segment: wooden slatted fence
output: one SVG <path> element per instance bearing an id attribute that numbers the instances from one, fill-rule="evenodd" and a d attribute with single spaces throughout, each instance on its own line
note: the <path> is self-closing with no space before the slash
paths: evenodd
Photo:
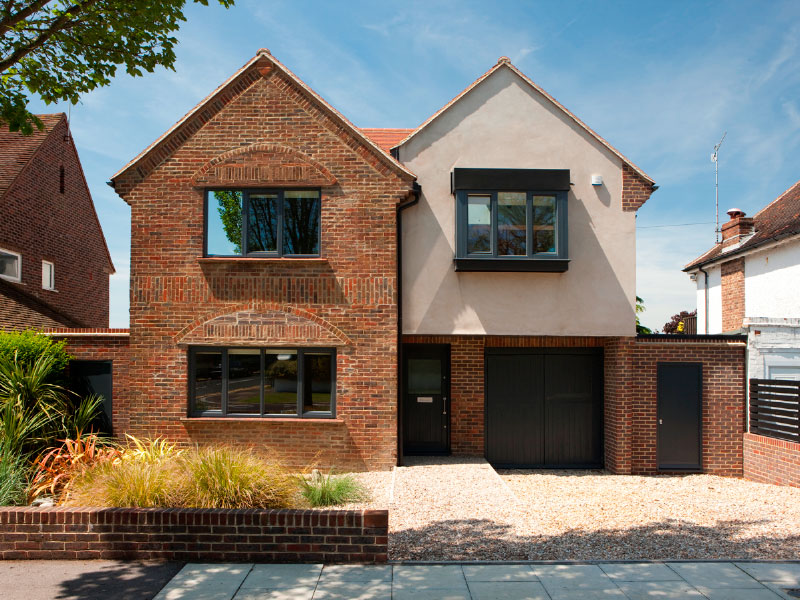
<path id="1" fill-rule="evenodd" d="M 749 432 L 755 434 L 800 443 L 800 381 L 757 379 L 750 379 L 750 419 Z"/>

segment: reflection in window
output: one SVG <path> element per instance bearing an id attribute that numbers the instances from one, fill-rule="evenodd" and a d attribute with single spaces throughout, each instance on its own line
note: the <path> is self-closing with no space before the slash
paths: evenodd
<path id="1" fill-rule="evenodd" d="M 264 384 L 265 414 L 297 414 L 298 368 L 297 352 L 282 350 L 265 350 L 265 373 Z"/>
<path id="2" fill-rule="evenodd" d="M 441 360 L 438 358 L 432 359 L 414 358 L 416 359 L 409 358 L 407 367 L 408 371 L 408 393 L 414 395 L 437 394 L 441 394 L 442 386 Z"/>
<path id="3" fill-rule="evenodd" d="M 278 194 L 250 194 L 249 198 L 248 207 L 247 248 L 248 253 L 253 252 L 277 252 L 278 210 Z"/>
<path id="4" fill-rule="evenodd" d="M 252 414 L 260 414 L 261 353 L 259 349 L 230 349 L 228 353 L 228 385 L 227 396 L 229 413 Z"/>
<path id="5" fill-rule="evenodd" d="M 467 253 L 471 254 L 492 252 L 491 241 L 491 197 L 470 195 L 468 198 L 467 209 Z"/>
<path id="6" fill-rule="evenodd" d="M 526 255 L 527 219 L 526 192 L 498 192 L 498 237 L 497 241 L 498 247 L 498 255 Z"/>
<path id="7" fill-rule="evenodd" d="M 194 356 L 194 395 L 195 407 L 198 412 L 222 410 L 222 351 L 198 351 Z"/>
<path id="8" fill-rule="evenodd" d="M 283 254 L 306 255 L 319 254 L 319 231 L 320 205 L 319 192 L 299 191 L 286 191 L 284 196 Z"/>
<path id="9" fill-rule="evenodd" d="M 210 191 L 207 196 L 208 200 L 207 211 L 207 254 L 211 256 L 216 255 L 229 256 L 242 254 L 242 211 L 243 193 L 239 191 Z"/>
<path id="10" fill-rule="evenodd" d="M 317 353 L 307 350 L 304 354 L 304 386 L 305 392 L 304 397 L 303 412 L 321 411 L 326 412 L 331 410 L 332 376 L 332 356 L 328 353 Z"/>
<path id="11" fill-rule="evenodd" d="M 556 200 L 554 196 L 533 196 L 533 221 L 534 253 L 554 253 L 556 250 L 556 235 L 555 231 L 556 217 Z"/>

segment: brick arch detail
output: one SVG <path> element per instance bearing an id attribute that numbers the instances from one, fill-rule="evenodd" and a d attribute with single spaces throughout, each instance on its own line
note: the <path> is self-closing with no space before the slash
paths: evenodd
<path id="1" fill-rule="evenodd" d="M 195 186 L 205 186 L 211 184 L 229 184 L 234 181 L 242 184 L 267 185 L 286 184 L 328 186 L 336 183 L 336 177 L 322 164 L 296 149 L 289 146 L 261 142 L 228 150 L 210 160 L 194 173 L 192 180 Z"/>
<path id="2" fill-rule="evenodd" d="M 250 344 L 257 343 L 261 345 L 268 343 L 284 345 L 325 345 L 329 346 L 350 345 L 352 341 L 343 331 L 321 317 L 307 310 L 291 305 L 275 303 L 250 303 L 250 304 L 231 306 L 206 314 L 190 323 L 174 336 L 175 343 L 182 345 L 199 344 L 241 343 Z"/>

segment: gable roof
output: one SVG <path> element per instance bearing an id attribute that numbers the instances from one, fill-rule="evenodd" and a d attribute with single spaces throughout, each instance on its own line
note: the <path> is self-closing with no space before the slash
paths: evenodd
<path id="1" fill-rule="evenodd" d="M 64 328 L 81 327 L 83 324 L 56 310 L 48 304 L 23 290 L 19 287 L 4 280 L 0 279 L 0 329 L 12 330 L 56 328 Z"/>
<path id="2" fill-rule="evenodd" d="M 246 89 L 235 89 L 242 75 L 267 63 L 276 68 L 303 90 L 322 111 L 341 123 L 344 129 L 350 133 L 390 168 L 408 177 L 415 178 L 414 174 L 367 136 L 307 85 L 268 51 L 262 48 L 253 57 L 170 128 L 111 177 L 112 183 L 137 166 L 163 146 L 167 146 L 170 155 L 191 133 L 178 140 L 172 139 L 179 134 L 182 127 L 187 124 L 197 115 L 201 116 L 203 124 L 208 121 L 228 103 L 224 101 L 225 96 L 237 95 Z"/>
<path id="3" fill-rule="evenodd" d="M 510 70 L 588 133 L 592 137 L 626 164 L 638 175 L 649 184 L 655 184 L 654 180 L 592 129 L 549 94 L 520 71 L 511 63 L 508 57 L 503 56 L 499 58 L 497 63 L 449 102 L 425 121 L 395 146 L 401 146 L 410 140 L 485 80 L 501 68 L 506 68 Z"/>
<path id="4" fill-rule="evenodd" d="M 34 127 L 33 134 L 26 136 L 19 132 L 11 132 L 7 126 L 0 127 L 0 198 L 5 194 L 19 175 L 27 165 L 56 126 L 61 120 L 66 118 L 62 112 L 58 114 L 45 114 L 36 116 L 43 122 L 44 128 L 40 130 Z"/>
<path id="5" fill-rule="evenodd" d="M 389 152 L 412 133 L 414 129 L 382 128 L 361 128 L 362 132 L 375 143 L 385 151 Z"/>
<path id="6" fill-rule="evenodd" d="M 683 270 L 687 271 L 692 270 L 721 258 L 741 254 L 759 247 L 770 242 L 777 241 L 791 236 L 800 234 L 800 180 L 756 214 L 753 218 L 754 234 L 733 250 L 722 253 L 722 243 L 718 243 L 705 253 L 687 265 Z"/>

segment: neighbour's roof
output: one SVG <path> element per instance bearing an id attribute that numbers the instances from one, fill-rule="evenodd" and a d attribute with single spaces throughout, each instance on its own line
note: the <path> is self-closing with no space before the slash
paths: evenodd
<path id="1" fill-rule="evenodd" d="M 405 138 L 395 145 L 400 146 L 411 139 L 449 109 L 480 84 L 501 68 L 507 68 L 517 75 L 526 83 L 550 102 L 622 161 L 635 171 L 643 180 L 650 184 L 655 184 L 653 179 L 576 116 L 554 98 L 515 67 L 508 57 L 500 57 L 497 63 L 454 98 L 414 130 Z"/>
<path id="2" fill-rule="evenodd" d="M 800 234 L 800 180 L 776 199 L 753 216 L 754 234 L 734 249 L 724 253 L 725 257 L 743 253 L 773 241 L 777 241 L 790 236 Z M 718 243 L 705 253 L 687 265 L 683 271 L 692 270 L 714 261 L 723 256 L 721 243 Z"/>
<path id="3" fill-rule="evenodd" d="M 385 128 L 361 128 L 361 132 L 369 138 L 386 152 L 389 152 L 415 130 L 411 129 Z"/>
<path id="4" fill-rule="evenodd" d="M 76 327 L 80 327 L 82 324 L 57 311 L 44 302 L 24 291 L 18 286 L 0 279 L 0 330 L 49 329 L 56 329 Z"/>
<path id="5" fill-rule="evenodd" d="M 7 126 L 0 126 L 0 198 L 4 195 L 57 124 L 66 116 L 62 113 L 57 114 L 36 115 L 43 122 L 44 128 L 40 130 L 34 127 L 33 134 L 26 136 L 19 132 L 10 132 Z"/>
<path id="6" fill-rule="evenodd" d="M 257 54 L 158 138 L 111 177 L 112 182 L 144 161 L 150 155 L 155 153 L 161 146 L 166 146 L 172 152 L 187 137 L 192 134 L 188 131 L 183 133 L 179 131 L 185 124 L 189 124 L 196 115 L 201 115 L 204 124 L 225 105 L 224 98 L 238 93 L 235 85 L 242 75 L 266 61 L 275 67 L 296 84 L 324 112 L 342 124 L 344 129 L 354 135 L 356 139 L 373 152 L 394 170 L 415 179 L 414 174 L 355 126 L 270 53 L 268 49 L 260 49 Z"/>

